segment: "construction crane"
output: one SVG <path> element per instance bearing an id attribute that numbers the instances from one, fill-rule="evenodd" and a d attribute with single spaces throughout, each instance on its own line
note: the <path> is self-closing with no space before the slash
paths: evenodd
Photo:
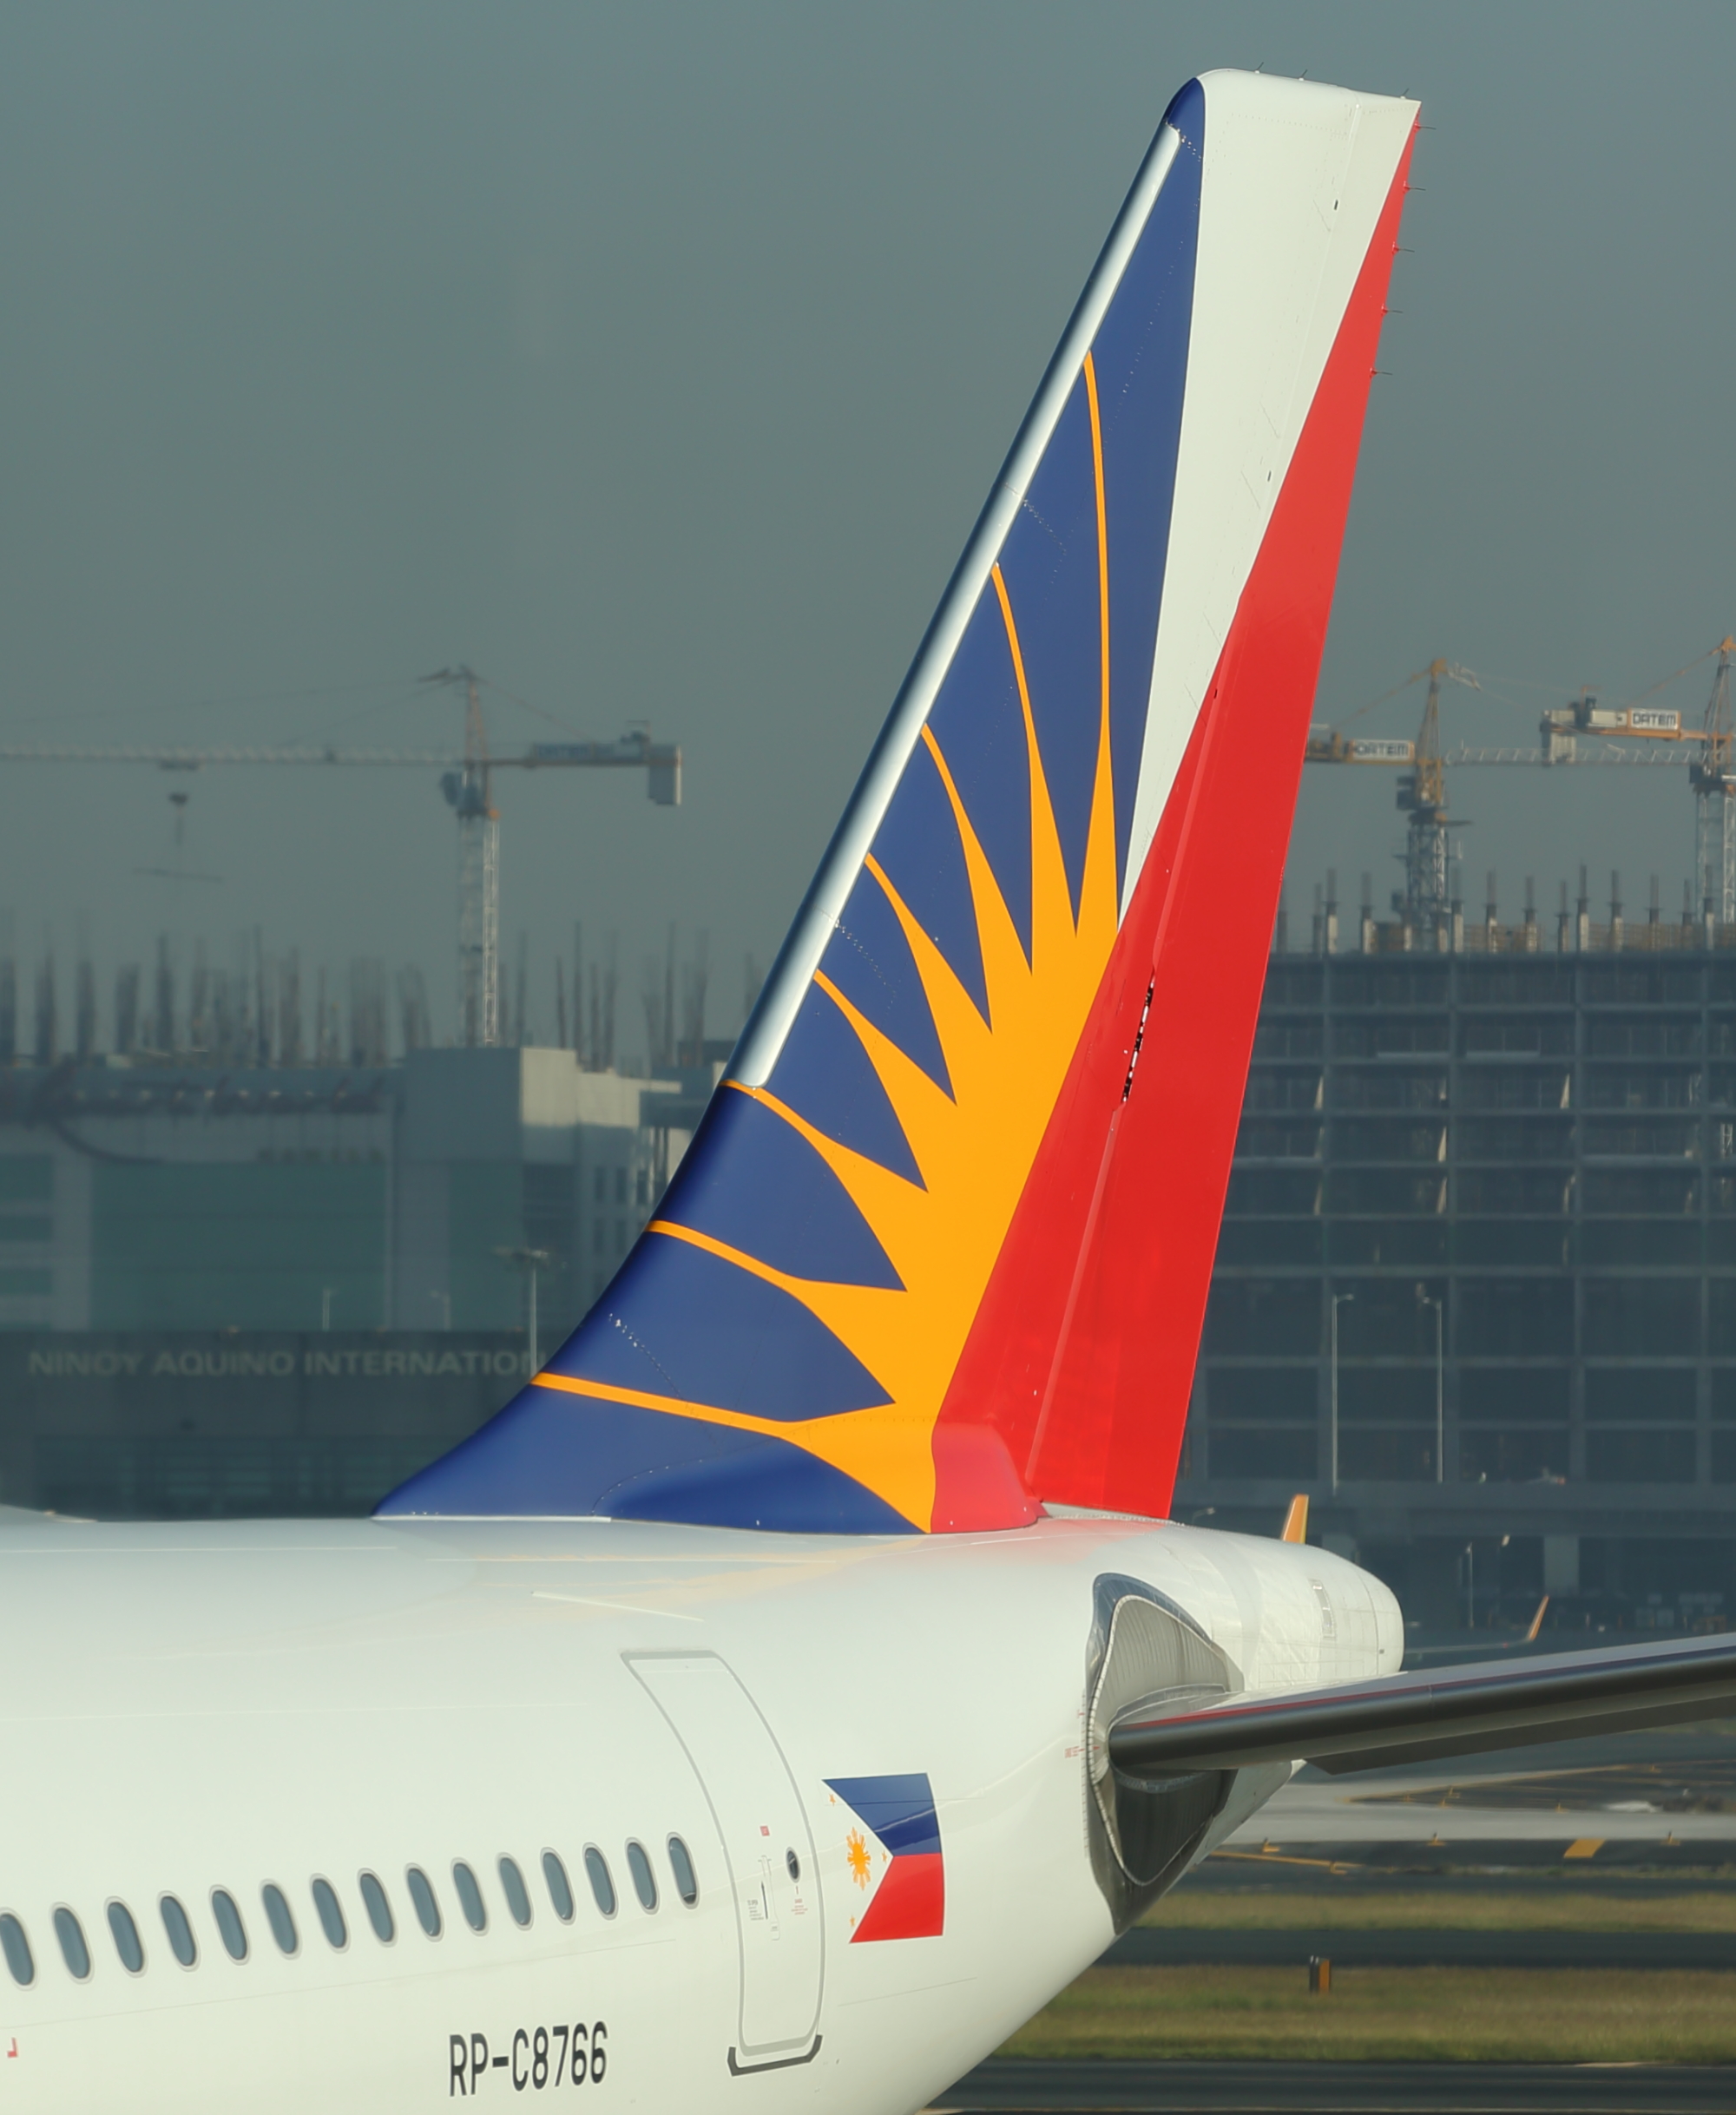
<path id="1" fill-rule="evenodd" d="M 499 1040 L 498 811 L 493 801 L 491 775 L 502 770 L 644 769 L 650 801 L 668 807 L 681 804 L 682 755 L 679 744 L 654 742 L 648 731 L 632 730 L 614 742 L 584 740 L 533 744 L 522 753 L 490 754 L 480 700 L 481 679 L 465 666 L 439 671 L 423 681 L 464 690 L 465 718 L 463 751 L 394 751 L 283 746 L 202 748 L 143 746 L 61 747 L 0 746 L 0 764 L 138 764 L 172 772 L 244 765 L 408 767 L 438 771 L 441 791 L 458 818 L 458 977 L 460 1040 L 467 1045 L 495 1045 Z"/>
<path id="2" fill-rule="evenodd" d="M 1408 816 L 1404 891 L 1399 904 L 1408 923 L 1427 927 L 1450 913 L 1450 844 L 1444 758 L 1440 748 L 1438 708 L 1441 690 L 1447 682 L 1480 690 L 1474 673 L 1439 657 L 1398 686 L 1402 689 L 1426 678 L 1428 687 L 1419 732 L 1414 742 L 1364 737 L 1347 738 L 1332 728 L 1312 728 L 1305 752 L 1305 761 L 1410 766 L 1398 783 L 1396 805 Z"/>
<path id="3" fill-rule="evenodd" d="M 1408 814 L 1405 890 L 1395 904 L 1409 923 L 1425 928 L 1449 913 L 1446 765 L 1645 765 L 1674 761 L 1660 746 L 1691 745 L 1697 750 L 1688 771 L 1696 801 L 1695 861 L 1696 889 L 1702 916 L 1736 924 L 1736 713 L 1733 713 L 1730 673 L 1736 660 L 1736 637 L 1726 637 L 1711 652 L 1718 658 L 1703 726 L 1688 726 L 1680 710 L 1640 702 L 1606 707 L 1590 690 L 1542 713 L 1537 749 L 1462 746 L 1444 752 L 1439 743 L 1438 705 L 1441 688 L 1449 682 L 1481 689 L 1474 673 L 1438 658 L 1399 685 L 1399 690 L 1426 678 L 1429 685 L 1420 731 L 1415 741 L 1352 735 L 1323 726 L 1311 728 L 1305 752 L 1305 762 L 1411 767 L 1397 784 L 1397 805 Z M 1710 656 L 1704 655 L 1663 681 L 1674 681 Z"/>
<path id="4" fill-rule="evenodd" d="M 498 1041 L 499 1004 L 498 809 L 494 805 L 490 777 L 495 769 L 515 768 L 645 766 L 648 796 L 656 805 L 680 805 L 681 753 L 679 745 L 654 745 L 648 734 L 630 733 L 614 744 L 583 742 L 535 745 L 523 758 L 490 758 L 481 702 L 482 679 L 467 666 L 458 665 L 419 679 L 424 685 L 464 690 L 465 705 L 463 757 L 440 777 L 441 791 L 458 819 L 458 987 L 460 1036 L 466 1045 L 492 1045 Z"/>

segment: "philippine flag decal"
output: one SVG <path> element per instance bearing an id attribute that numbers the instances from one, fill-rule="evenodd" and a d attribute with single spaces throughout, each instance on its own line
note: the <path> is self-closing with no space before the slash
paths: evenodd
<path id="1" fill-rule="evenodd" d="M 927 1774 L 906 1774 L 829 1780 L 828 1790 L 854 1817 L 844 1840 L 847 1868 L 859 1895 L 852 1916 L 852 1943 L 940 1936 L 944 1924 L 944 1873 L 938 1821 Z"/>

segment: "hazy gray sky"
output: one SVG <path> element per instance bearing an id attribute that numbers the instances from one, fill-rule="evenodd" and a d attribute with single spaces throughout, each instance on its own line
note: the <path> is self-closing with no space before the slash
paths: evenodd
<path id="1" fill-rule="evenodd" d="M 509 956 L 527 928 L 545 1030 L 553 960 L 575 919 L 620 934 L 629 1020 L 641 962 L 671 917 L 713 934 L 715 1032 L 737 1024 L 742 953 L 774 950 L 1143 148 L 1174 88 L 1207 65 L 1257 65 L 1420 95 L 1426 121 L 1346 547 L 1320 702 L 1326 719 L 1362 706 L 1439 652 L 1485 673 L 1490 696 L 1451 695 L 1449 739 L 1531 742 L 1537 706 L 1583 682 L 1625 699 L 1736 629 L 1728 501 L 1736 440 L 1729 95 L 1736 18 L 1727 8 L 1088 5 L 817 8 L 397 4 L 54 4 L 9 9 L 0 75 L 3 453 L 0 467 L 1 740 L 416 743 L 457 736 L 456 707 L 410 680 L 460 659 L 567 727 L 609 736 L 637 719 L 686 745 L 687 805 L 653 810 L 636 779 L 579 774 L 503 784 L 503 911 Z M 417 773 L 206 772 L 192 782 L 186 864 L 223 882 L 168 883 L 135 870 L 169 864 L 169 781 L 135 767 L 0 772 L 0 894 L 29 955 L 51 926 L 64 959 L 82 908 L 105 966 L 167 928 L 225 956 L 243 928 L 339 969 L 354 954 L 420 962 L 450 1028 L 456 831 L 431 778 Z M 1655 869 L 1674 906 L 1692 860 L 1691 797 L 1674 772 L 1460 774 L 1469 895 L 1492 865 L 1516 904 L 1520 876 L 1621 866 L 1635 902 Z M 1292 858 L 1293 910 L 1329 863 L 1390 887 L 1400 833 L 1386 774 L 1317 772 L 1306 780 Z M 500 697 L 494 736 L 510 747 L 554 730 Z M 1363 724 L 1410 732 L 1414 690 Z"/>

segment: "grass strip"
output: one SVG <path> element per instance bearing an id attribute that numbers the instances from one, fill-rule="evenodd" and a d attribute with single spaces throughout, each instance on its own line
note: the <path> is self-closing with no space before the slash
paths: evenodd
<path id="1" fill-rule="evenodd" d="M 1736 1971 L 1338 1969 L 1328 1997 L 1310 1995 L 1304 1967 L 1289 1969 L 1200 1967 L 1089 1970 L 1009 2040 L 999 2053 L 1021 2058 L 1082 2059 L 1728 2063 L 1736 2059 Z"/>

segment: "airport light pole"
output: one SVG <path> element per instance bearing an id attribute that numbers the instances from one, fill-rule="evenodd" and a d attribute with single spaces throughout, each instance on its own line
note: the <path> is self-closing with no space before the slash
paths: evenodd
<path id="1" fill-rule="evenodd" d="M 1354 1301 L 1354 1292 L 1332 1295 L 1330 1370 L 1330 1423 L 1331 1491 L 1335 1497 L 1339 1488 L 1339 1401 L 1338 1381 L 1338 1310 L 1341 1305 Z"/>
<path id="2" fill-rule="evenodd" d="M 1427 1296 L 1423 1285 L 1416 1287 L 1418 1304 L 1434 1309 L 1436 1329 L 1435 1416 L 1436 1432 L 1436 1480 L 1438 1484 L 1444 1481 L 1443 1411 L 1443 1301 Z"/>
<path id="3" fill-rule="evenodd" d="M 556 1266 L 557 1258 L 554 1251 L 544 1249 L 502 1247 L 495 1251 L 497 1257 L 511 1267 L 527 1274 L 529 1279 L 528 1297 L 528 1341 L 530 1370 L 533 1375 L 540 1369 L 538 1332 L 538 1283 L 540 1272 Z"/>

